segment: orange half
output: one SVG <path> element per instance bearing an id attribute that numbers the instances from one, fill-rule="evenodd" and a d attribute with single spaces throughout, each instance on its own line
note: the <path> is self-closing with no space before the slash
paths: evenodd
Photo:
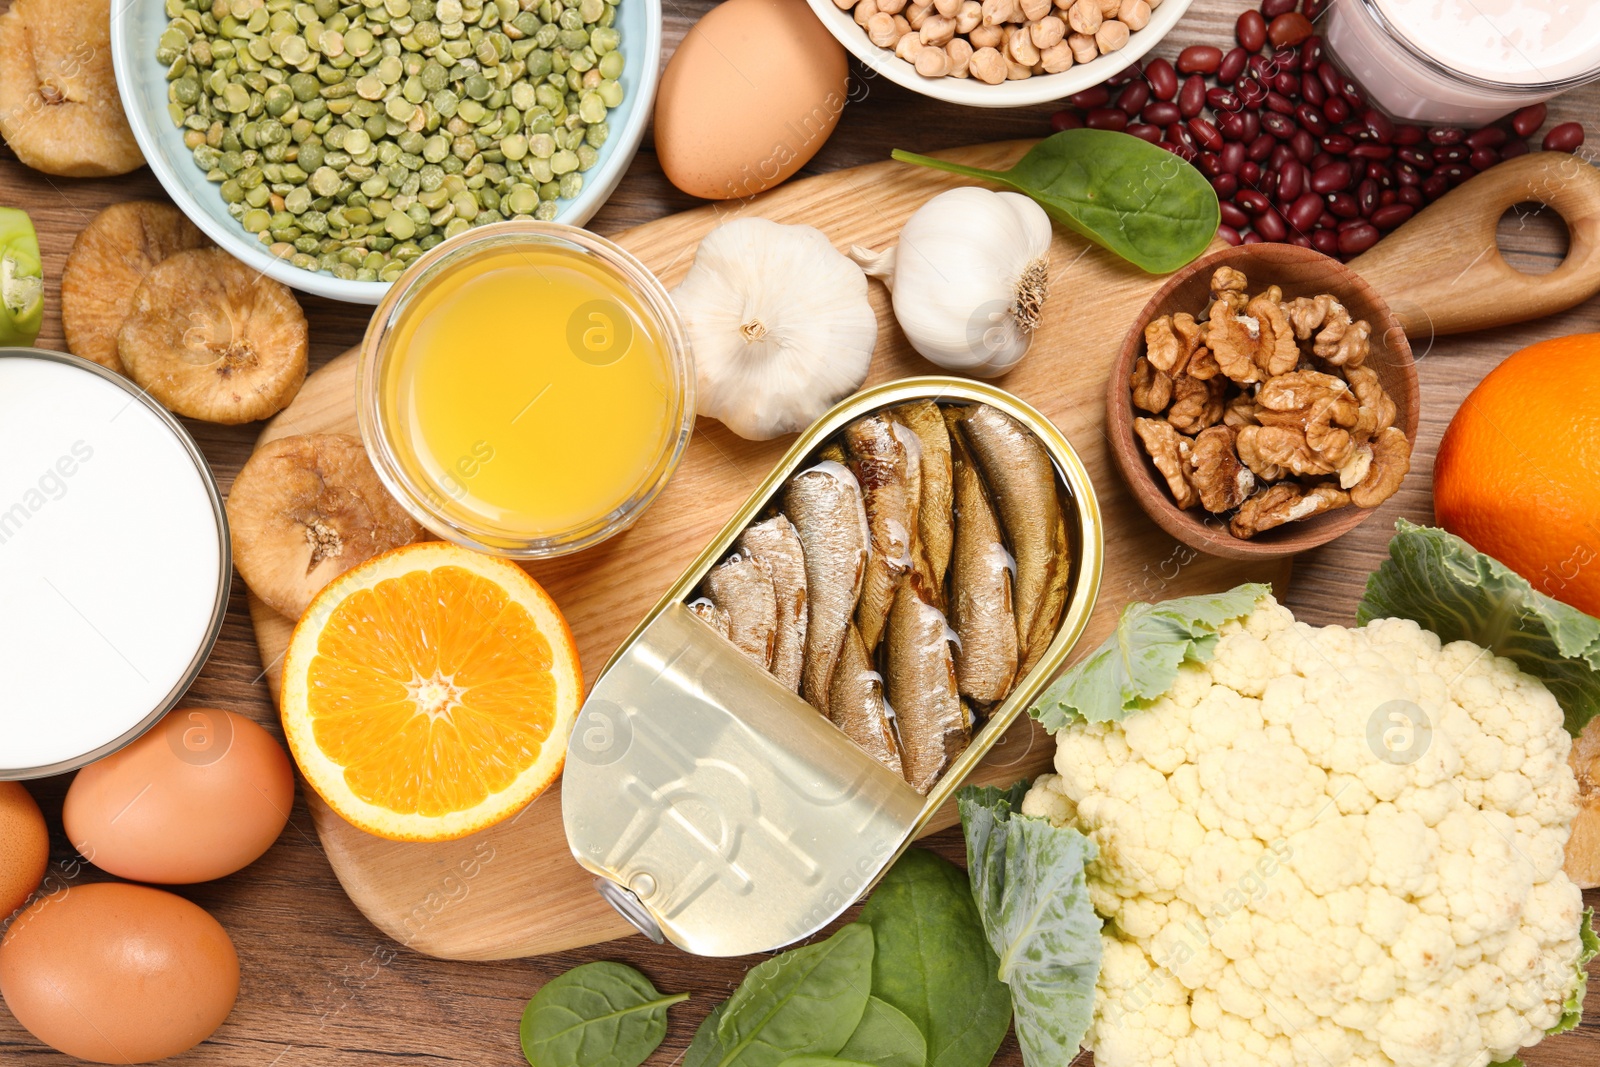
<path id="1" fill-rule="evenodd" d="M 368 561 L 335 579 L 319 593 L 294 631 L 285 659 L 281 712 L 288 744 L 309 785 L 342 817 L 364 831 L 395 840 L 438 841 L 462 837 L 502 821 L 525 807 L 558 777 L 583 690 L 579 659 L 568 625 L 547 593 L 515 564 L 446 543 L 428 542 L 402 547 Z"/>

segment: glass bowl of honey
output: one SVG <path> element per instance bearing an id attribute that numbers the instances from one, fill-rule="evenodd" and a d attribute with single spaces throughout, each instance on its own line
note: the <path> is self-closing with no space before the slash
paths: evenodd
<path id="1" fill-rule="evenodd" d="M 375 468 L 392 494 L 428 529 L 441 538 L 502 556 L 529 559 L 564 555 L 595 545 L 632 525 L 660 491 L 683 455 L 695 419 L 694 369 L 685 331 L 665 288 L 632 254 L 585 230 L 556 223 L 511 220 L 470 231 L 424 254 L 393 286 L 368 326 L 359 357 L 358 411 L 361 434 Z"/>

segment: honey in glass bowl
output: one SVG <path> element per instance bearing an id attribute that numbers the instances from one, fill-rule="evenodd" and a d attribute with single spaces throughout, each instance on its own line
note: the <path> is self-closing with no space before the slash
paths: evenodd
<path id="1" fill-rule="evenodd" d="M 410 269 L 375 315 L 362 350 L 361 430 L 379 474 L 401 503 L 438 536 L 502 555 L 523 558 L 556 556 L 595 544 L 632 524 L 659 490 L 680 458 L 694 419 L 693 369 L 680 323 L 662 286 L 625 251 L 582 230 L 550 223 L 514 222 L 481 228 L 436 248 Z"/>

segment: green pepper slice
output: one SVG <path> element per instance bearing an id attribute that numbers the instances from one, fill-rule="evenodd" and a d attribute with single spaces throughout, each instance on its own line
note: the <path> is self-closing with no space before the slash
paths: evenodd
<path id="1" fill-rule="evenodd" d="M 33 345 L 41 329 L 43 316 L 43 271 L 36 232 L 29 216 L 20 209 L 0 207 L 0 347 Z"/>

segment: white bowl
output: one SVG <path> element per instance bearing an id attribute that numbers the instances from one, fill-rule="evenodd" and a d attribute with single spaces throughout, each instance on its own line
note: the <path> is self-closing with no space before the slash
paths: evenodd
<path id="1" fill-rule="evenodd" d="M 392 283 L 341 280 L 327 273 L 304 270 L 274 256 L 229 215 L 218 186 L 206 179 L 169 116 L 165 67 L 156 59 L 157 40 L 169 23 L 163 0 L 127 0 L 113 7 L 111 34 L 116 81 L 127 116 L 143 155 L 169 196 L 200 229 L 230 254 L 271 277 L 298 290 L 349 303 L 377 305 Z M 662 29 L 661 0 L 620 0 L 616 24 L 626 62 L 621 80 L 625 93 L 623 103 L 609 114 L 610 133 L 595 166 L 584 174 L 584 186 L 577 198 L 561 202 L 556 221 L 576 226 L 586 223 L 611 195 L 637 152 L 650 116 L 659 76 Z"/>
<path id="2" fill-rule="evenodd" d="M 1056 74 L 1048 74 L 992 85 L 969 78 L 926 78 L 917 73 L 912 64 L 871 43 L 864 28 L 855 23 L 851 10 L 842 10 L 831 0 L 807 0 L 814 12 L 834 36 L 868 68 L 917 93 L 941 100 L 974 107 L 1008 108 L 1056 101 L 1099 84 L 1136 62 L 1165 37 L 1190 6 L 1193 0 L 1166 0 L 1153 11 L 1147 27 L 1132 34 L 1125 48 Z"/>

